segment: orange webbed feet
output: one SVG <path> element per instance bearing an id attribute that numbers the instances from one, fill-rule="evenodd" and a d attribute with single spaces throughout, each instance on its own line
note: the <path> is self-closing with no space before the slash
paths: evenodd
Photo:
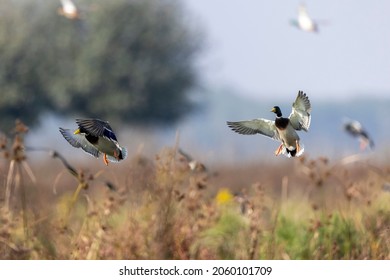
<path id="1" fill-rule="evenodd" d="M 277 156 L 281 154 L 283 149 L 283 144 L 281 144 L 275 152 L 275 156 Z"/>
<path id="2" fill-rule="evenodd" d="M 298 140 L 296 140 L 296 154 L 300 154 L 299 153 L 301 149 L 300 145 Z"/>
<path id="3" fill-rule="evenodd" d="M 103 157 L 103 162 L 104 162 L 107 167 L 108 165 L 107 155 L 105 153 Z"/>

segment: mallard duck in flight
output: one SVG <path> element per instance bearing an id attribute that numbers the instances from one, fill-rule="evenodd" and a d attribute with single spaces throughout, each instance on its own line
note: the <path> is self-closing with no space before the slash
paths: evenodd
<path id="1" fill-rule="evenodd" d="M 344 124 L 344 128 L 347 133 L 354 137 L 359 139 L 360 144 L 360 148 L 363 152 L 368 146 L 372 149 L 374 147 L 374 143 L 372 139 L 371 139 L 366 131 L 361 124 L 361 123 L 355 120 L 350 120 Z"/>
<path id="2" fill-rule="evenodd" d="M 59 128 L 60 132 L 63 136 L 73 147 L 82 149 L 89 154 L 97 158 L 102 154 L 104 163 L 108 166 L 108 161 L 114 162 L 118 162 L 126 158 L 127 154 L 126 148 L 120 146 L 117 140 L 117 138 L 108 122 L 97 119 L 75 119 L 78 127 L 74 132 L 69 129 Z"/>
<path id="3" fill-rule="evenodd" d="M 292 106 L 292 112 L 288 118 L 283 117 L 281 110 L 278 106 L 274 106 L 270 111 L 276 114 L 276 118 L 274 121 L 261 118 L 257 119 L 233 122 L 228 121 L 227 124 L 232 130 L 240 134 L 247 135 L 261 134 L 281 142 L 281 144 L 275 152 L 276 157 L 282 153 L 289 157 L 300 156 L 304 150 L 303 145 L 300 144 L 300 138 L 296 131 L 303 130 L 307 132 L 309 128 L 311 120 L 311 105 L 308 96 L 300 90 Z"/>

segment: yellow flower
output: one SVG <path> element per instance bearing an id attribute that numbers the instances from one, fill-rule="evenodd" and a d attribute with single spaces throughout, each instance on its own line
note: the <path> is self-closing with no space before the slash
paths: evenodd
<path id="1" fill-rule="evenodd" d="M 231 202 L 233 199 L 233 195 L 227 188 L 223 188 L 218 191 L 218 192 L 215 199 L 216 199 L 217 204 L 225 204 Z"/>

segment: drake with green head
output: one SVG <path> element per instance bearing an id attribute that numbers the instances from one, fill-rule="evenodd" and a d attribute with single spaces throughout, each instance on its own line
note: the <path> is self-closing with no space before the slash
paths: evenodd
<path id="1" fill-rule="evenodd" d="M 104 163 L 108 166 L 108 161 L 114 162 L 118 162 L 126 158 L 127 154 L 126 148 L 120 146 L 116 136 L 108 122 L 97 119 L 75 119 L 79 128 L 72 132 L 70 129 L 59 128 L 60 132 L 67 141 L 75 148 L 81 148 L 87 153 L 97 158 L 102 154 Z"/>
<path id="2" fill-rule="evenodd" d="M 309 99 L 306 94 L 299 90 L 297 97 L 292 105 L 292 112 L 288 118 L 283 117 L 281 110 L 278 106 L 275 106 L 270 110 L 277 115 L 274 121 L 261 118 L 257 119 L 233 122 L 228 121 L 227 124 L 232 130 L 240 134 L 247 135 L 253 135 L 258 133 L 281 142 L 281 144 L 275 152 L 275 155 L 279 155 L 282 153 L 289 157 L 300 156 L 304 150 L 303 145 L 300 144 L 300 138 L 296 131 L 303 130 L 307 132 L 309 128 L 311 120 L 311 105 Z"/>

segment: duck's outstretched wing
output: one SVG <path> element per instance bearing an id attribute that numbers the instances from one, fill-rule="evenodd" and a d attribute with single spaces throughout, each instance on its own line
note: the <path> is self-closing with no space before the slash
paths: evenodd
<path id="1" fill-rule="evenodd" d="M 108 122 L 97 119 L 76 119 L 76 122 L 81 130 L 81 131 L 85 131 L 89 134 L 99 137 L 103 137 L 103 136 L 111 140 L 117 141 L 117 138 Z"/>
<path id="2" fill-rule="evenodd" d="M 100 153 L 98 149 L 90 143 L 87 140 L 84 135 L 80 134 L 75 134 L 69 129 L 59 128 L 60 132 L 63 136 L 73 147 L 77 148 L 81 148 L 87 153 L 97 158 L 99 157 Z"/>
<path id="3" fill-rule="evenodd" d="M 276 140 L 279 140 L 279 136 L 275 126 L 275 122 L 270 120 L 259 118 L 261 119 L 257 119 L 242 121 L 232 122 L 228 121 L 227 124 L 231 129 L 237 133 L 244 135 L 248 135 L 261 134 L 268 137 L 272 138 Z"/>
<path id="4" fill-rule="evenodd" d="M 301 130 L 308 131 L 309 127 L 310 127 L 311 117 L 310 113 L 311 111 L 311 106 L 310 101 L 307 95 L 301 91 L 299 91 L 295 101 L 294 102 L 292 106 L 292 111 L 289 117 L 290 121 L 290 123 L 296 131 L 297 130 Z"/>

